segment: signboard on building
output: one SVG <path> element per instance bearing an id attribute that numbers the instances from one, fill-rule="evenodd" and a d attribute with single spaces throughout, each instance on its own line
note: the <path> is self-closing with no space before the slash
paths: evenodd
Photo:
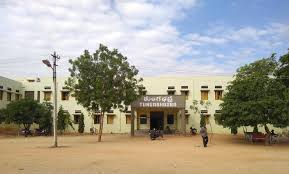
<path id="1" fill-rule="evenodd" d="M 184 95 L 145 95 L 147 96 L 143 96 L 139 99 L 135 101 L 131 104 L 131 107 L 138 108 L 185 108 L 185 103 L 186 99 Z"/>

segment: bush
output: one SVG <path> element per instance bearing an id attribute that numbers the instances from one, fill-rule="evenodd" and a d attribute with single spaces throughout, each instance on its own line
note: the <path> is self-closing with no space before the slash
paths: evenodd
<path id="1" fill-rule="evenodd" d="M 201 114 L 200 123 L 200 127 L 202 127 L 206 126 L 206 120 L 205 116 Z"/>
<path id="2" fill-rule="evenodd" d="M 70 114 L 68 112 L 64 111 L 62 106 L 61 105 L 58 112 L 57 121 L 57 128 L 60 132 L 61 134 L 70 126 L 74 131 L 73 123 L 70 117 Z"/>
<path id="3" fill-rule="evenodd" d="M 81 114 L 79 118 L 79 124 L 78 131 L 79 133 L 83 133 L 84 131 L 85 124 L 84 123 L 84 116 L 81 112 Z"/>

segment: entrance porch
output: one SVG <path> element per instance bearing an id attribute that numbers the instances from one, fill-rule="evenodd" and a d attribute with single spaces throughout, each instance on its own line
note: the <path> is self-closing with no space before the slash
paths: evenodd
<path id="1" fill-rule="evenodd" d="M 166 132 L 180 132 L 184 134 L 186 129 L 185 112 L 185 96 L 180 95 L 170 96 L 158 96 L 152 95 L 154 96 L 145 96 L 135 102 L 131 106 L 131 113 L 132 117 L 131 126 L 131 135 L 134 136 L 134 130 L 147 131 L 152 129 L 163 130 Z M 136 118 L 136 124 L 135 120 Z"/>

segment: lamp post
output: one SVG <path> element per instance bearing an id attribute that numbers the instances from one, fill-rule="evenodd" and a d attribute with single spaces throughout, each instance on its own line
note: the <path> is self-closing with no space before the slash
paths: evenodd
<path id="1" fill-rule="evenodd" d="M 54 90 L 54 105 L 53 109 L 54 107 L 53 122 L 53 131 L 54 139 L 54 143 L 53 147 L 57 147 L 58 146 L 57 139 L 57 89 L 56 72 L 56 68 L 57 64 L 56 63 L 57 59 L 61 59 L 60 58 L 57 54 L 56 56 L 56 52 L 53 52 L 55 53 L 50 55 L 53 57 L 53 65 L 51 65 L 50 61 L 46 59 L 41 61 L 45 64 L 45 65 L 51 68 L 52 68 L 53 72 L 53 76 Z"/>

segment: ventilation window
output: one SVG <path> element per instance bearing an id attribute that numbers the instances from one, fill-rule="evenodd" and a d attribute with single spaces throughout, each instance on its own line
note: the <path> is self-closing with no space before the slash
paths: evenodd
<path id="1" fill-rule="evenodd" d="M 208 110 L 201 110 L 201 113 L 208 113 Z"/>
<path id="2" fill-rule="evenodd" d="M 27 81 L 31 83 L 31 82 L 35 82 L 35 80 L 33 79 L 27 79 Z"/>
<path id="3" fill-rule="evenodd" d="M 95 114 L 94 117 L 94 124 L 100 124 L 100 114 Z"/>

